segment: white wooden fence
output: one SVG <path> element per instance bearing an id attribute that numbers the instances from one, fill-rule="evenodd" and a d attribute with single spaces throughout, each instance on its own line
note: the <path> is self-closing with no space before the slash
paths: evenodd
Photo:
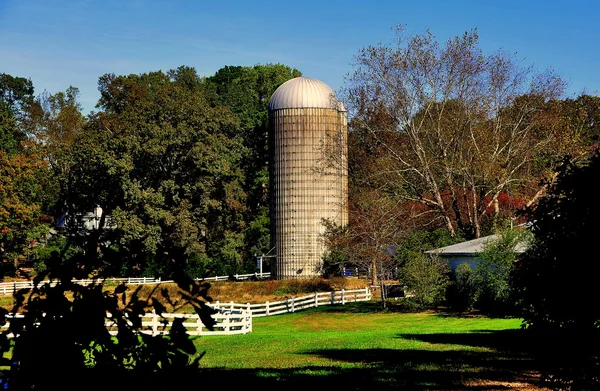
<path id="1" fill-rule="evenodd" d="M 371 300 L 371 292 L 368 287 L 363 289 L 334 291 L 328 292 L 317 292 L 305 296 L 295 297 L 281 301 L 256 304 L 252 304 L 248 303 L 244 304 L 229 302 L 222 303 L 218 301 L 210 304 L 213 308 L 225 310 L 245 310 L 250 312 L 253 317 L 258 317 L 275 315 L 289 313 L 308 308 L 334 304 L 344 304 L 352 302 L 368 301 Z"/>
<path id="2" fill-rule="evenodd" d="M 371 292 L 369 288 L 364 289 L 321 292 L 274 302 L 255 304 L 246 303 L 244 304 L 231 302 L 225 303 L 217 302 L 208 304 L 218 312 L 211 317 L 217 322 L 212 330 L 208 329 L 196 314 L 175 314 L 169 313 L 157 314 L 153 312 L 142 315 L 142 328 L 140 332 L 155 335 L 166 334 L 172 325 L 175 318 L 184 318 L 183 324 L 189 335 L 245 334 L 252 331 L 252 317 L 268 316 L 294 312 L 308 308 L 334 304 L 345 304 L 351 302 L 367 301 L 371 300 Z M 102 280 L 95 279 L 79 280 L 72 280 L 73 283 L 84 285 L 112 282 L 138 285 L 143 284 L 153 284 L 172 281 L 143 277 L 141 278 L 114 278 Z M 0 294 L 11 294 L 21 289 L 31 289 L 35 285 L 30 281 L 18 282 L 0 283 Z M 242 275 L 211 277 L 196 280 L 201 281 L 207 280 L 222 281 L 228 280 L 232 277 L 238 280 L 269 278 L 271 273 L 255 273 Z M 108 315 L 106 326 L 112 334 L 116 334 L 115 326 Z M 42 284 L 56 285 L 58 281 L 43 281 Z M 6 329 L 9 323 L 5 323 L 0 329 Z M 9 322 L 11 316 L 7 316 Z M 22 315 L 16 313 L 17 317 Z"/>
<path id="3" fill-rule="evenodd" d="M 139 332 L 154 335 L 163 335 L 168 333 L 176 318 L 184 318 L 182 324 L 188 334 L 195 336 L 245 334 L 252 331 L 252 317 L 269 316 L 294 312 L 304 309 L 326 305 L 341 304 L 371 300 L 371 292 L 368 287 L 364 289 L 335 291 L 329 292 L 320 292 L 275 302 L 269 302 L 258 304 L 243 304 L 231 302 L 225 303 L 217 302 L 208 305 L 217 311 L 211 316 L 216 324 L 210 329 L 205 326 L 197 314 L 185 314 L 167 313 L 159 314 L 153 312 L 142 315 L 142 326 Z M 108 313 L 105 325 L 112 335 L 117 334 L 117 328 Z M 7 322 L 0 329 L 7 329 L 11 318 L 24 316 L 20 314 L 12 314 L 6 316 Z"/>
<path id="4" fill-rule="evenodd" d="M 157 314 L 155 311 L 141 315 L 141 327 L 137 332 L 153 335 L 164 335 L 168 334 L 176 318 L 183 318 L 182 325 L 186 330 L 188 335 L 196 336 L 246 334 L 252 331 L 252 316 L 250 312 L 245 310 L 217 310 L 216 314 L 210 316 L 215 321 L 215 325 L 210 329 L 203 323 L 197 314 L 185 314 L 169 313 Z M 115 322 L 111 319 L 111 315 L 107 314 L 105 325 L 111 335 L 116 335 L 118 331 Z M 11 314 L 6 317 L 7 323 L 0 327 L 0 329 L 7 329 L 9 326 L 10 319 L 17 317 L 23 317 L 23 314 Z"/>
<path id="5" fill-rule="evenodd" d="M 142 327 L 139 332 L 154 335 L 160 335 L 167 334 L 176 318 L 183 318 L 183 325 L 189 335 L 220 335 L 245 334 L 252 331 L 252 318 L 290 313 L 309 308 L 326 305 L 341 304 L 371 300 L 371 292 L 368 287 L 363 289 L 320 292 L 275 302 L 269 302 L 258 304 L 243 304 L 231 302 L 225 303 L 217 302 L 209 303 L 209 307 L 215 309 L 216 313 L 211 316 L 215 322 L 214 328 L 210 329 L 205 326 L 197 314 L 182 314 L 168 313 L 158 314 L 153 312 L 142 315 Z M 110 314 L 107 314 L 105 325 L 111 334 L 116 334 L 117 330 L 114 322 L 110 320 Z M 6 316 L 7 322 L 0 329 L 7 329 L 11 318 L 24 316 L 21 314 L 11 315 Z"/>
<path id="6" fill-rule="evenodd" d="M 158 314 L 154 312 L 148 313 L 141 316 L 142 320 L 141 328 L 139 332 L 152 335 L 164 335 L 168 333 L 176 318 L 183 319 L 182 325 L 186 330 L 188 335 L 200 336 L 201 335 L 221 335 L 244 334 L 248 333 L 252 331 L 252 315 L 248 311 L 242 310 L 220 310 L 215 314 L 210 317 L 216 322 L 212 329 L 207 328 L 197 314 L 186 314 L 168 313 Z M 115 323 L 111 321 L 109 316 L 105 324 L 111 334 L 116 336 L 117 332 Z"/>
<path id="7" fill-rule="evenodd" d="M 75 284 L 86 285 L 102 283 L 110 283 L 119 284 L 123 283 L 132 285 L 153 284 L 164 282 L 164 283 L 175 282 L 172 280 L 161 280 L 161 278 L 141 277 L 128 277 L 126 278 L 89 279 L 74 280 L 70 281 Z M 196 279 L 196 281 L 226 281 L 232 279 L 238 280 L 259 279 L 265 279 L 270 278 L 270 273 L 253 273 L 251 274 L 237 274 L 229 276 L 222 276 L 208 277 L 200 279 Z M 15 282 L 10 282 L 0 283 L 0 294 L 11 294 L 21 289 L 31 289 L 35 286 L 33 281 L 17 281 Z M 40 282 L 41 285 L 49 284 L 51 286 L 55 286 L 58 282 L 55 280 L 45 280 Z"/>

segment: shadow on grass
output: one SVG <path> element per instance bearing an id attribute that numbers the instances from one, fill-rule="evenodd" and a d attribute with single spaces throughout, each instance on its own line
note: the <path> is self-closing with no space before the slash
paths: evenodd
<path id="1" fill-rule="evenodd" d="M 318 390 L 485 390 L 522 389 L 514 384 L 532 384 L 531 390 L 539 380 L 528 375 L 538 370 L 535 363 L 517 354 L 499 354 L 495 352 L 471 352 L 464 350 L 439 351 L 376 349 L 321 349 L 304 353 L 347 363 L 330 367 L 314 366 L 284 369 L 261 368 L 257 369 L 236 369 L 218 368 L 202 369 L 198 372 L 169 373 L 166 377 L 153 374 L 133 377 L 123 373 L 103 373 L 92 371 L 71 383 L 80 385 L 87 390 L 131 390 L 136 389 L 177 391 L 196 388 L 227 390 L 252 388 L 263 391 Z M 447 343 L 469 343 L 476 347 L 486 343 L 476 337 L 469 342 L 467 335 L 452 340 Z M 433 340 L 438 340 L 442 336 L 433 335 Z M 61 381 L 56 378 L 58 387 Z"/>
<path id="2" fill-rule="evenodd" d="M 252 388 L 263 391 L 318 390 L 474 390 L 537 389 L 541 384 L 540 374 L 558 370 L 557 363 L 571 357 L 563 355 L 574 342 L 581 344 L 586 342 L 560 339 L 557 335 L 538 333 L 527 330 L 504 330 L 498 331 L 481 330 L 470 333 L 399 334 L 395 337 L 440 345 L 437 350 L 351 349 L 320 348 L 302 353 L 336 361 L 335 366 L 317 366 L 277 369 L 270 368 L 242 369 L 215 368 L 174 372 L 161 376 L 149 373 L 145 375 L 134 377 L 124 373 L 105 373 L 90 371 L 80 379 L 70 378 L 71 382 L 86 390 L 170 390 L 177 391 L 197 388 L 227 390 Z M 306 310 L 328 313 L 332 315 L 344 313 L 372 313 L 381 312 L 381 302 L 363 302 L 320 307 Z M 57 377 L 57 389 L 66 389 Z"/>
<path id="3" fill-rule="evenodd" d="M 525 364 L 522 360 L 496 356 L 490 353 L 456 352 L 432 352 L 412 350 L 403 351 L 380 349 L 358 350 L 335 350 L 328 349 L 310 353 L 349 363 L 359 363 L 367 368 L 340 368 L 307 367 L 300 369 L 228 370 L 213 369 L 203 372 L 200 377 L 203 383 L 213 385 L 234 386 L 251 385 L 261 390 L 299 389 L 318 390 L 391 390 L 395 389 L 418 390 L 490 390 L 515 389 L 514 383 L 529 384 L 532 389 L 538 380 L 528 375 L 535 369 L 531 362 Z"/>
<path id="4" fill-rule="evenodd" d="M 271 368 L 245 369 L 215 368 L 176 372 L 160 377 L 155 374 L 134 378 L 125 374 L 104 374 L 92 371 L 78 382 L 87 390 L 119 390 L 123 389 L 168 390 L 178 391 L 192 387 L 208 389 L 257 389 L 262 391 L 281 390 L 286 391 L 303 389 L 308 391 L 327 390 L 472 390 L 536 389 L 541 385 L 539 373 L 546 371 L 555 342 L 552 335 L 536 334 L 526 330 L 512 330 L 492 331 L 482 330 L 474 333 L 398 334 L 397 338 L 413 339 L 437 345 L 444 350 L 346 349 L 334 349 L 326 348 L 308 351 L 302 354 L 327 358 L 337 362 L 334 367 L 314 366 L 298 368 L 275 369 Z"/>
<path id="5" fill-rule="evenodd" d="M 202 372 L 202 383 L 216 385 L 224 379 L 228 379 L 225 384 L 241 386 L 251 384 L 263 390 L 299 389 L 318 390 L 342 389 L 347 390 L 494 390 L 515 389 L 526 390 L 538 389 L 585 390 L 598 389 L 596 360 L 589 361 L 589 355 L 578 353 L 583 349 L 589 353 L 595 351 L 594 341 L 587 341 L 587 350 L 583 345 L 586 340 L 561 337 L 555 334 L 521 330 L 507 330 L 495 331 L 481 330 L 471 333 L 401 334 L 398 338 L 413 339 L 432 344 L 440 345 L 440 350 L 346 349 L 322 349 L 303 352 L 307 355 L 315 355 L 344 363 L 335 367 L 310 367 L 291 369 L 265 369 L 243 370 L 211 369 Z"/>
<path id="6" fill-rule="evenodd" d="M 203 371 L 201 378 L 209 384 L 218 384 L 219 379 L 229 379 L 223 384 L 234 385 L 252 384 L 262 390 L 289 389 L 305 388 L 311 390 L 389 390 L 396 389 L 419 390 L 476 390 L 537 389 L 541 381 L 539 374 L 546 368 L 535 358 L 534 352 L 544 340 L 537 341 L 525 330 L 500 331 L 453 334 L 398 335 L 399 338 L 416 339 L 428 343 L 444 345 L 446 351 L 434 350 L 352 349 L 323 349 L 304 352 L 308 355 L 314 355 L 345 363 L 335 367 L 309 367 L 298 369 L 273 369 L 239 370 L 214 369 Z M 466 349 L 465 346 L 481 348 L 476 351 Z M 362 368 L 351 368 L 358 365 Z"/>
<path id="7" fill-rule="evenodd" d="M 508 330 L 480 330 L 468 333 L 445 333 L 423 334 L 399 334 L 398 338 L 418 340 L 424 342 L 435 344 L 456 345 L 487 348 L 491 349 L 498 353 L 509 354 L 515 354 L 532 358 L 539 353 L 547 354 L 552 351 L 551 346 L 547 342 L 553 340 L 553 336 L 519 329 L 510 329 Z"/>
<path id="8" fill-rule="evenodd" d="M 398 336 L 399 338 L 412 339 L 434 344 L 438 344 L 486 348 L 493 352 L 495 356 L 505 359 L 518 359 L 525 360 L 535 363 L 535 369 L 551 377 L 561 376 L 568 378 L 575 378 L 587 377 L 594 382 L 598 381 L 599 364 L 598 353 L 600 349 L 600 343 L 596 334 L 590 335 L 583 333 L 563 333 L 546 330 L 512 329 L 514 330 L 500 330 L 490 331 L 486 330 L 470 333 L 403 334 Z"/>

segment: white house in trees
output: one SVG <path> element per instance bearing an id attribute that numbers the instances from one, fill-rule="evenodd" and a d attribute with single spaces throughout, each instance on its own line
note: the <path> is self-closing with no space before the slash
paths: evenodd
<path id="1" fill-rule="evenodd" d="M 463 242 L 427 251 L 424 252 L 427 254 L 435 254 L 446 260 L 454 273 L 456 272 L 456 268 L 462 263 L 468 263 L 473 268 L 481 260 L 480 255 L 483 250 L 484 246 L 488 241 L 498 239 L 498 235 L 491 235 Z M 526 249 L 526 245 L 523 243 L 518 245 L 514 250 L 518 253 L 523 253 Z"/>
<path id="2" fill-rule="evenodd" d="M 76 215 L 73 217 L 71 217 L 64 215 L 59 218 L 57 225 L 60 228 L 66 227 L 67 225 L 71 225 L 80 228 L 84 228 L 88 230 L 97 229 L 99 228 L 100 223 L 103 212 L 102 207 L 97 206 L 92 210 L 94 211 Z M 106 215 L 103 228 L 107 229 L 111 229 L 116 227 L 110 215 Z"/>

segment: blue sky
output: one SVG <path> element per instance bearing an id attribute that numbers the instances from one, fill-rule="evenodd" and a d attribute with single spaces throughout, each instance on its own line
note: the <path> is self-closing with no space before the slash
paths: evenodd
<path id="1" fill-rule="evenodd" d="M 86 113 L 93 109 L 99 97 L 97 81 L 105 72 L 120 75 L 172 69 L 182 65 L 195 67 L 200 75 L 209 76 L 224 66 L 280 63 L 297 68 L 306 76 L 320 79 L 336 91 L 343 87 L 345 75 L 352 70 L 351 60 L 361 47 L 391 40 L 393 24 L 404 24 L 408 33 L 421 33 L 428 29 L 442 41 L 476 28 L 480 37 L 480 46 L 486 53 L 502 49 L 513 52 L 527 64 L 542 70 L 551 67 L 570 85 L 567 94 L 575 96 L 582 92 L 596 95 L 600 88 L 600 2 L 579 0 L 565 1 L 546 0 L 462 1 L 401 1 L 305 0 L 301 1 L 223 0 L 213 1 L 191 0 L 0 0 L 0 72 L 32 79 L 37 93 L 63 91 L 71 85 L 79 88 L 81 102 Z"/>

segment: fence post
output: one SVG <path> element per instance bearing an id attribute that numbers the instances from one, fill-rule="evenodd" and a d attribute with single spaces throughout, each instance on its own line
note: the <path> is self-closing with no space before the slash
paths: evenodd
<path id="1" fill-rule="evenodd" d="M 251 303 L 247 303 L 246 306 L 247 306 L 247 310 L 249 313 L 251 317 L 252 314 L 250 304 Z"/>
<path id="2" fill-rule="evenodd" d="M 344 306 L 345 303 L 345 291 L 343 288 L 341 291 L 341 301 Z"/>
<path id="3" fill-rule="evenodd" d="M 335 291 L 332 291 L 331 294 L 331 304 L 335 304 Z"/>
<path id="4" fill-rule="evenodd" d="M 269 303 L 267 300 L 266 305 L 266 315 L 269 316 L 270 314 L 269 307 Z"/>
<path id="5" fill-rule="evenodd" d="M 203 324 L 199 315 L 197 313 L 196 316 L 197 332 L 199 336 L 202 335 L 202 328 Z"/>
<path id="6" fill-rule="evenodd" d="M 315 302 L 315 307 L 318 307 L 319 303 L 318 302 L 318 292 L 315 292 L 314 300 Z"/>
<path id="7" fill-rule="evenodd" d="M 231 324 L 231 312 L 228 313 L 224 312 L 223 315 L 225 316 L 225 320 L 224 325 L 225 323 L 224 330 L 225 334 L 229 334 L 230 332 Z"/>
<path id="8" fill-rule="evenodd" d="M 292 306 L 291 307 L 291 312 L 295 312 L 295 297 L 292 297 L 291 302 Z"/>
<path id="9" fill-rule="evenodd" d="M 158 334 L 158 318 L 155 309 L 153 309 L 152 312 L 152 335 L 155 336 Z"/>

